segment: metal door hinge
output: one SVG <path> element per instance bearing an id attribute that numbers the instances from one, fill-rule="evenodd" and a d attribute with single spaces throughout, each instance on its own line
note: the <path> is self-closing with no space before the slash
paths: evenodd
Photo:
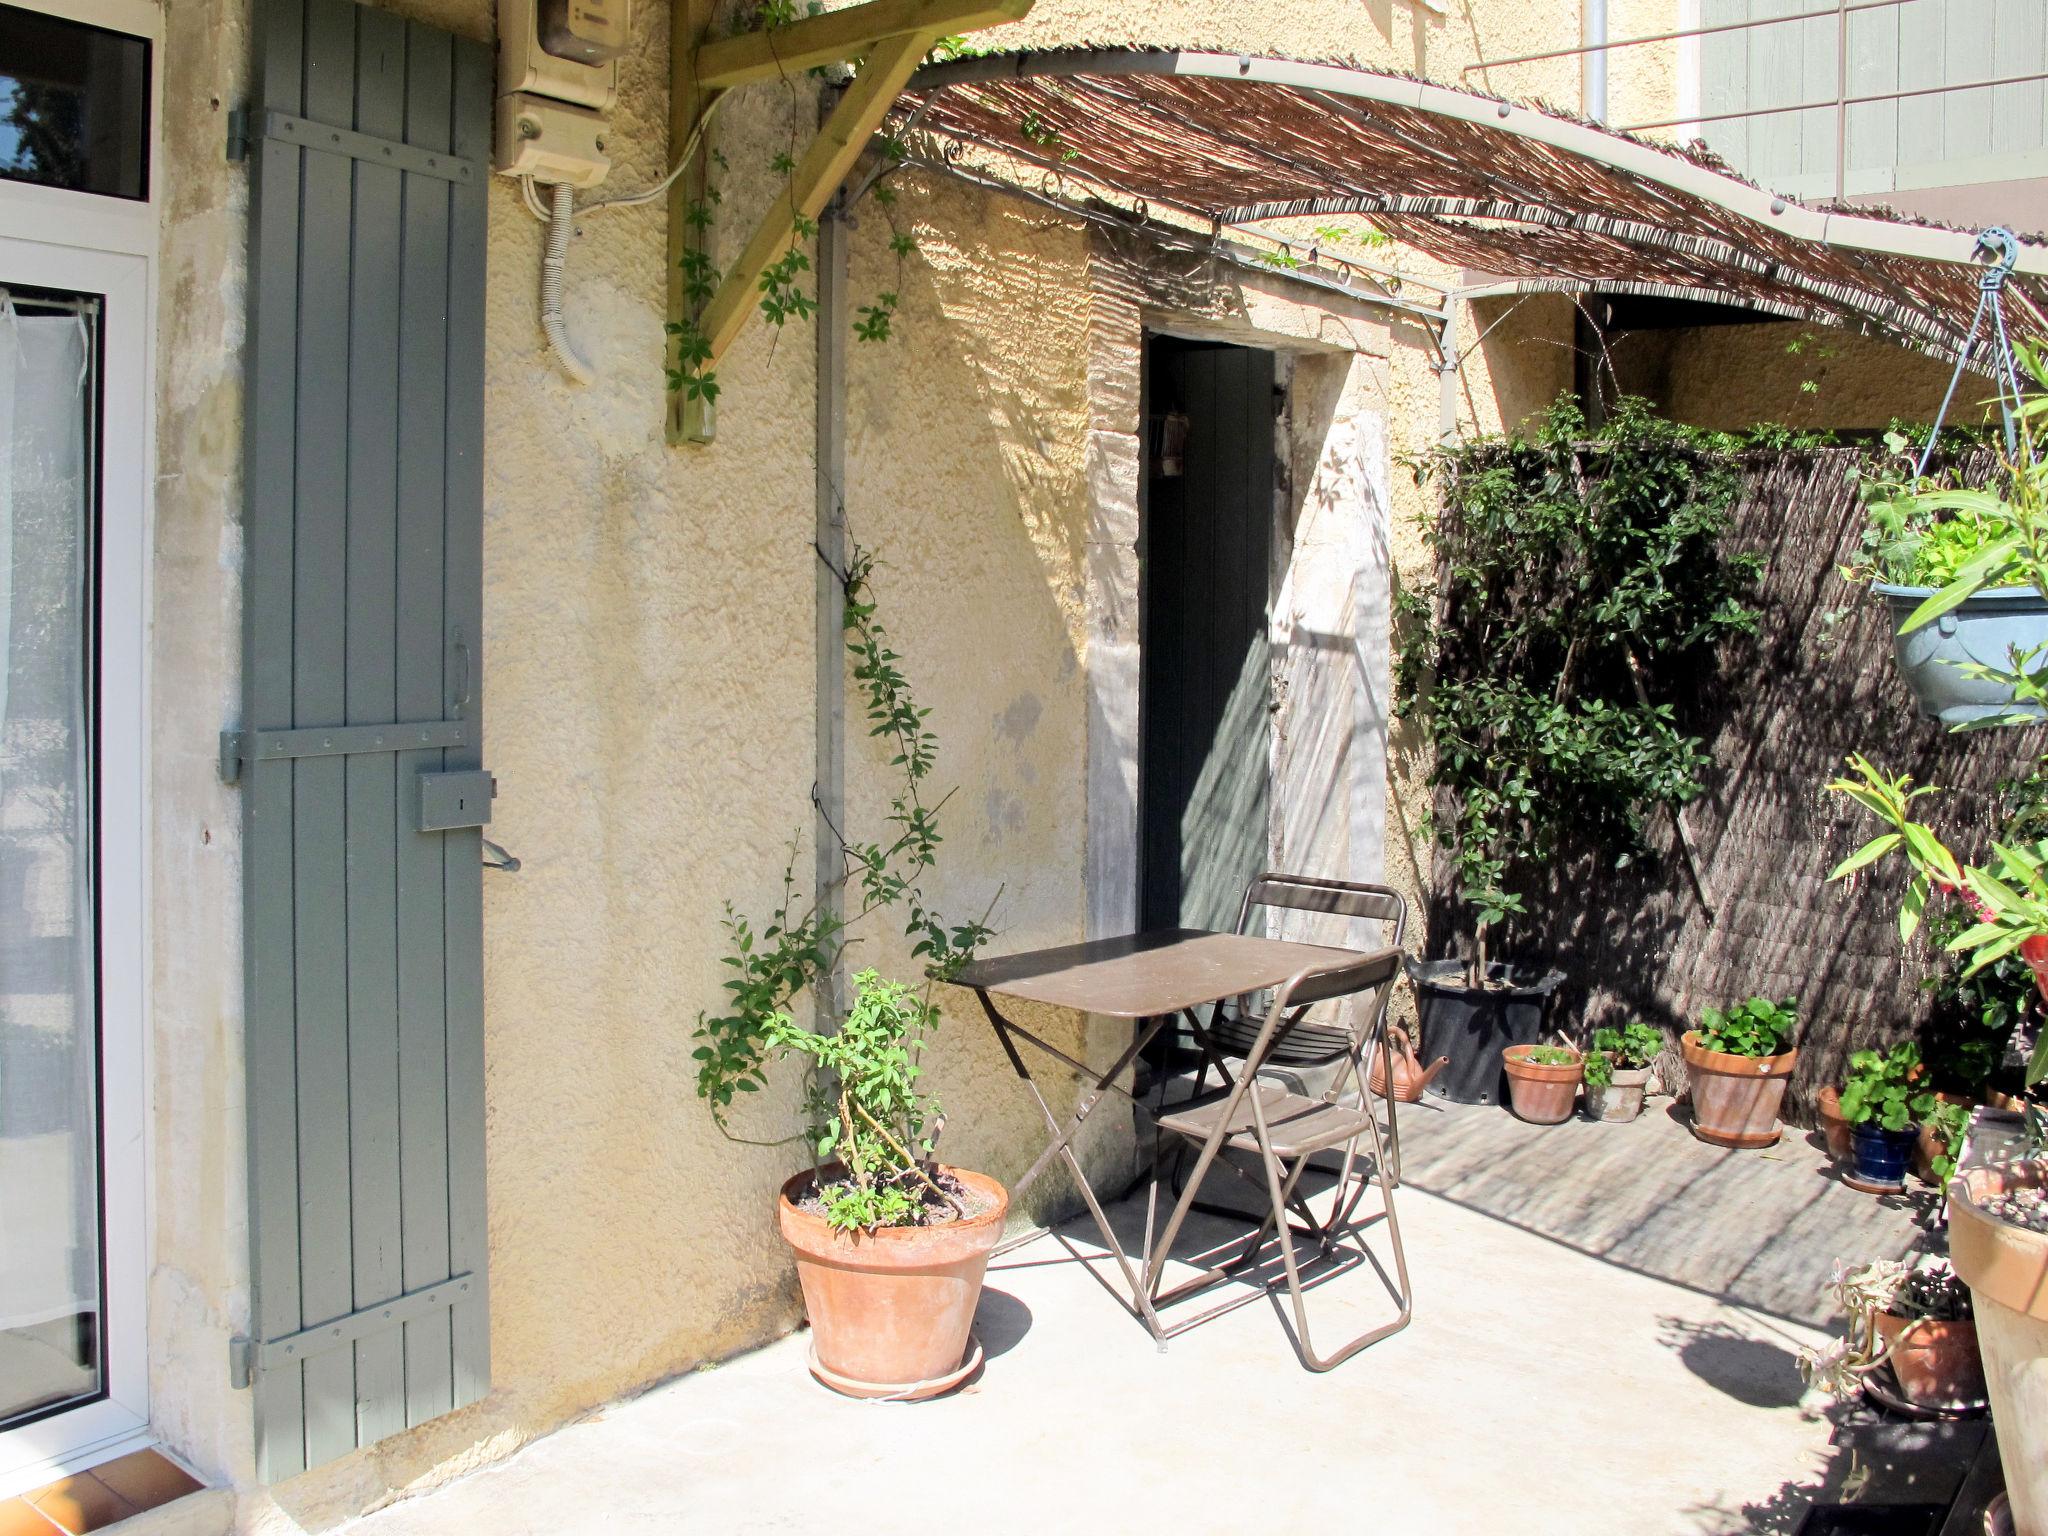
<path id="1" fill-rule="evenodd" d="M 231 162 L 241 162 L 247 158 L 249 147 L 248 135 L 249 113 L 247 107 L 235 107 L 229 111 L 227 119 L 226 158 Z"/>
<path id="2" fill-rule="evenodd" d="M 233 1390 L 247 1390 L 252 1385 L 254 1353 L 253 1341 L 247 1336 L 237 1335 L 231 1337 L 228 1344 L 230 1385 Z"/>
<path id="3" fill-rule="evenodd" d="M 475 723 L 461 719 L 295 729 L 222 732 L 220 743 L 220 775 L 225 782 L 236 783 L 246 763 L 318 756 L 425 750 L 469 746 Z"/>

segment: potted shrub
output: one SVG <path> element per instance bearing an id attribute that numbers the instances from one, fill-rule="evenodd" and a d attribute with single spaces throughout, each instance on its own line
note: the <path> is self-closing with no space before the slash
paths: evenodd
<path id="1" fill-rule="evenodd" d="M 1684 1034 L 1680 1047 L 1690 1075 L 1694 1134 L 1703 1141 L 1730 1148 L 1752 1148 L 1773 1145 L 1780 1138 L 1779 1110 L 1798 1052 L 1790 1042 L 1796 1026 L 1797 999 L 1776 1003 L 1754 996 L 1727 1010 L 1708 1007 L 1702 1011 L 1699 1029 Z"/>
<path id="2" fill-rule="evenodd" d="M 1583 1075 L 1584 1061 L 1580 1053 L 1568 1047 L 1545 1045 L 1515 1045 L 1503 1050 L 1503 1069 L 1508 1079 L 1513 1112 L 1521 1119 L 1538 1124 L 1557 1124 L 1570 1117 Z"/>
<path id="3" fill-rule="evenodd" d="M 1424 1050 L 1451 1058 L 1431 1091 L 1463 1103 L 1498 1099 L 1504 1047 L 1540 1042 L 1549 1032 L 1548 1005 L 1564 976 L 1540 956 L 1507 964 L 1505 939 L 1527 915 L 1528 872 L 1583 853 L 1618 867 L 1651 852 L 1645 826 L 1660 807 L 1679 808 L 1704 792 L 1709 759 L 1700 738 L 1681 729 L 1676 710 L 1714 676 L 1722 643 L 1757 626 L 1746 599 L 1762 567 L 1756 557 L 1721 552 L 1740 482 L 1721 443 L 1658 418 L 1645 400 L 1621 399 L 1603 426 L 1589 433 L 1576 403 L 1562 398 L 1530 435 L 1463 439 L 1415 460 L 1417 482 L 1437 488 L 1441 507 L 1426 533 L 1438 562 L 1435 583 L 1400 595 L 1397 713 L 1415 722 L 1432 747 L 1429 781 L 1435 796 L 1428 824 L 1464 922 L 1446 957 L 1411 966 Z"/>
<path id="4" fill-rule="evenodd" d="M 777 1207 L 780 1231 L 793 1250 L 813 1334 L 812 1371 L 825 1384 L 850 1395 L 916 1399 L 946 1391 L 970 1374 L 969 1335 L 989 1254 L 1002 1234 L 1008 1201 L 1002 1185 L 982 1174 L 942 1166 L 931 1158 L 938 1109 L 918 1088 L 918 1054 L 937 1010 L 916 992 L 869 969 L 856 974 L 854 1006 L 835 1035 L 807 1032 L 785 1014 L 770 1025 L 770 1041 L 778 1055 L 801 1054 L 813 1063 L 806 1103 L 819 1165 L 786 1181 Z"/>
<path id="5" fill-rule="evenodd" d="M 1838 1259 L 1828 1291 L 1847 1317 L 1843 1335 L 1817 1350 L 1803 1349 L 1798 1357 L 1801 1373 L 1811 1385 L 1836 1395 L 1847 1395 L 1879 1368 L 1889 1365 L 1901 1396 L 1916 1406 L 1937 1411 L 1975 1406 L 1984 1402 L 1986 1387 L 1969 1291 L 1946 1261 L 1929 1257 L 1913 1265 L 1885 1259 L 1852 1269 Z"/>
<path id="6" fill-rule="evenodd" d="M 1934 1095 L 1923 1085 L 1924 1072 L 1917 1043 L 1905 1040 L 1884 1053 L 1867 1049 L 1853 1052 L 1839 1098 L 1840 1109 L 1851 1130 L 1851 1170 L 1843 1177 L 1852 1187 L 1871 1193 L 1895 1193 L 1902 1190 L 1909 1162 L 1919 1138 L 1920 1121 L 1935 1108 Z"/>
<path id="7" fill-rule="evenodd" d="M 1908 623 L 1926 601 L 1951 584 L 2004 530 L 1992 493 L 1953 489 L 1918 477 L 1873 480 L 1859 558 L 1843 571 L 1850 579 L 1866 579 L 1891 610 L 1895 664 L 1923 716 L 1952 726 L 2000 718 L 2042 718 L 2041 702 L 2018 698 L 2009 677 L 2017 656 L 2026 656 L 2048 641 L 2048 601 L 2030 584 L 1978 588 L 1930 623 Z M 1903 457 L 1908 444 L 1894 432 L 1886 436 L 1887 447 Z"/>
<path id="8" fill-rule="evenodd" d="M 1631 1021 L 1621 1028 L 1603 1026 L 1594 1030 L 1585 1062 L 1585 1113 L 1590 1120 L 1628 1122 L 1641 1115 L 1654 1060 L 1663 1047 L 1663 1035 L 1643 1021 Z"/>
<path id="9" fill-rule="evenodd" d="M 920 1399 L 946 1390 L 971 1374 L 970 1328 L 988 1256 L 1002 1231 L 1008 1196 L 994 1179 L 936 1163 L 932 1151 L 942 1119 L 920 1087 L 922 1050 L 938 1015 L 930 990 L 965 964 L 992 933 L 986 919 L 944 923 L 923 892 L 941 843 L 938 815 L 946 797 L 927 798 L 939 745 L 877 614 L 872 586 L 873 554 L 856 546 L 849 554 L 842 618 L 851 667 L 872 730 L 900 777 L 890 793 L 882 841 L 852 841 L 831 823 L 853 917 L 798 895 L 793 847 L 775 907 L 760 921 L 726 905 L 723 1006 L 697 1015 L 696 1087 L 722 1133 L 751 1146 L 780 1146 L 805 1136 L 741 1135 L 727 1124 L 736 1104 L 758 1101 L 770 1064 L 795 1056 L 807 1060 L 805 1107 L 814 1165 L 783 1184 L 776 1219 L 792 1250 L 813 1332 L 812 1372 L 828 1386 L 853 1395 Z M 866 969 L 855 975 L 852 1009 L 834 1027 L 833 977 L 847 949 L 847 926 L 895 908 L 912 958 L 924 966 L 922 993 Z M 821 1017 L 816 1032 L 798 1027 L 793 1014 L 807 994 Z"/>

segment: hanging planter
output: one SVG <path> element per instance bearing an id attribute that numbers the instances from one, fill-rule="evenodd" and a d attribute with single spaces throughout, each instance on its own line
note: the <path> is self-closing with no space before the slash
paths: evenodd
<path id="1" fill-rule="evenodd" d="M 1934 621 L 1908 633 L 1903 628 L 1905 621 L 1937 588 L 1873 583 L 1873 589 L 1887 601 L 1893 623 L 1896 664 L 1923 717 L 1952 726 L 1991 718 L 2019 715 L 2042 719 L 2045 713 L 2038 704 L 2016 702 L 2012 688 L 1998 679 L 1973 675 L 1973 666 L 2006 673 L 2014 669 L 2014 652 L 2026 657 L 2048 641 L 2048 600 L 2031 587 L 1998 589 L 1977 594 Z"/>

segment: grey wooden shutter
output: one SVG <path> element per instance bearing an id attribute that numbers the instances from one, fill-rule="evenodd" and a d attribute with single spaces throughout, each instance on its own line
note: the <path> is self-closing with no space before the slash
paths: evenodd
<path id="1" fill-rule="evenodd" d="M 223 769 L 242 785 L 253 1316 L 233 1367 L 254 1388 L 258 1475 L 276 1480 L 478 1399 L 488 1388 L 481 958 L 481 832 L 491 788 L 480 762 L 482 331 L 492 61 L 486 47 L 344 0 L 255 0 L 255 83 L 239 136 L 252 173 L 248 354 L 244 687 L 241 729 L 223 739 Z"/>

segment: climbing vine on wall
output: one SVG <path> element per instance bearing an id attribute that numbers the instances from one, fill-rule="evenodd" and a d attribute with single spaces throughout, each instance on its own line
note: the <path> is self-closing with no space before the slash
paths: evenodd
<path id="1" fill-rule="evenodd" d="M 1622 399 L 1594 433 L 1567 396 L 1527 436 L 1471 439 L 1434 450 L 1412 464 L 1418 480 L 1440 492 L 1440 509 L 1424 524 L 1439 566 L 1436 584 L 1397 599 L 1404 634 L 1397 667 L 1397 712 L 1418 722 L 1435 752 L 1429 780 L 1440 796 L 1429 830 L 1451 858 L 1456 894 L 1471 923 L 1470 979 L 1483 980 L 1495 929 L 1526 910 L 1513 873 L 1518 862 L 1591 850 L 1622 866 L 1645 852 L 1647 816 L 1659 805 L 1679 808 L 1702 794 L 1709 763 L 1700 739 L 1684 731 L 1673 701 L 1712 680 L 1723 641 L 1755 632 L 1757 617 L 1747 601 L 1763 569 L 1758 556 L 1723 549 L 1739 487 L 1732 454 L 1744 441 L 1664 422 L 1642 399 Z"/>
<path id="2" fill-rule="evenodd" d="M 675 339 L 675 364 L 666 369 L 668 390 L 708 404 L 717 399 L 720 387 L 711 362 L 711 346 L 696 318 L 716 291 L 722 274 L 706 250 L 715 209 L 723 199 L 719 189 L 707 179 L 705 194 L 688 205 L 683 216 L 694 235 L 680 260 L 683 295 L 691 318 L 666 324 L 665 331 Z M 789 244 L 758 278 L 756 305 L 764 321 L 779 330 L 792 318 L 806 322 L 816 314 L 817 300 L 806 284 L 812 265 L 806 246 L 819 235 L 818 221 L 795 211 L 794 173 L 798 164 L 794 125 L 789 144 L 769 161 L 771 171 L 782 178 L 792 217 Z M 873 302 L 859 307 L 851 329 L 857 340 L 875 343 L 889 339 L 899 304 L 904 261 L 917 250 L 916 239 L 896 226 L 892 215 L 889 248 L 897 263 L 896 287 L 879 292 Z M 820 0 L 765 0 L 739 12 L 733 34 L 779 28 L 826 10 Z M 883 163 L 860 189 L 886 210 L 894 206 L 895 194 L 883 179 L 908 161 L 908 149 L 898 137 L 882 134 L 876 141 Z M 960 56 L 947 50 L 958 39 L 942 39 L 932 52 L 935 57 Z M 797 100 L 795 80 L 785 71 L 779 76 L 793 103 Z M 726 158 L 714 148 L 709 157 L 719 172 L 731 170 Z M 814 66 L 808 73 L 817 77 L 827 72 Z M 801 116 L 792 111 L 792 125 Z"/>
<path id="3" fill-rule="evenodd" d="M 847 929 L 884 910 L 900 913 L 913 956 L 923 962 L 927 989 L 958 971 L 992 934 L 986 910 L 979 919 L 948 924 L 931 905 L 923 888 L 942 842 L 938 817 L 951 793 L 928 804 L 927 783 L 937 762 L 938 738 L 928 723 L 929 709 L 919 705 L 876 608 L 873 553 L 855 546 L 844 579 L 843 620 L 847 647 L 871 736 L 882 741 L 901 777 L 879 835 L 859 840 L 835 827 L 847 888 L 860 898 L 851 916 L 837 917 L 814 896 L 808 903 L 799 895 L 795 875 L 796 848 L 793 844 L 778 900 L 765 919 L 757 920 L 727 905 L 724 927 L 730 944 L 721 962 L 732 973 L 723 984 L 727 997 L 723 1014 L 699 1013 L 696 1030 L 697 1089 L 720 1119 L 738 1094 L 756 1091 L 765 1084 L 765 1067 L 792 1004 L 835 969 L 848 944 Z"/>

